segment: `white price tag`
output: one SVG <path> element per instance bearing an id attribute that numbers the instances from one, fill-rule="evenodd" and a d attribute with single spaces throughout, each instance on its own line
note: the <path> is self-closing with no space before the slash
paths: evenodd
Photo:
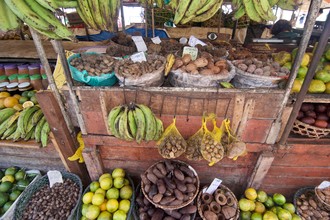
<path id="1" fill-rule="evenodd" d="M 86 51 L 87 52 L 103 53 L 106 53 L 107 48 L 105 47 L 94 47 L 96 48 L 91 48 Z"/>
<path id="2" fill-rule="evenodd" d="M 51 188 L 55 183 L 63 183 L 63 179 L 61 173 L 61 172 L 54 170 L 50 171 L 48 171 L 47 174 L 49 180 L 49 184 Z"/>
<path id="3" fill-rule="evenodd" d="M 194 47 L 198 44 L 203 45 L 201 46 L 206 46 L 206 43 L 205 43 L 192 35 L 193 36 L 190 36 L 188 43 L 189 46 Z"/>
<path id="4" fill-rule="evenodd" d="M 215 192 L 222 182 L 222 180 L 217 178 L 215 178 L 210 185 L 206 190 L 206 193 L 211 194 L 213 194 Z"/>
<path id="5" fill-rule="evenodd" d="M 146 57 L 144 52 L 139 52 L 137 53 L 136 53 L 132 55 L 130 56 L 132 57 L 130 57 L 133 62 L 138 62 L 147 61 Z"/>
<path id="6" fill-rule="evenodd" d="M 143 52 L 147 51 L 147 47 L 142 37 L 143 36 L 132 36 L 132 40 L 133 40 L 136 46 L 138 51 L 141 52 L 141 51 Z"/>
<path id="7" fill-rule="evenodd" d="M 330 187 L 330 182 L 328 181 L 324 181 L 316 188 L 322 189 Z"/>
<path id="8" fill-rule="evenodd" d="M 155 36 L 157 37 L 151 38 L 151 39 L 154 44 L 160 44 L 161 42 L 161 38 L 160 40 L 159 36 Z"/>
<path id="9" fill-rule="evenodd" d="M 191 55 L 191 59 L 194 60 L 197 58 L 198 53 L 198 49 L 194 47 L 191 47 L 185 46 L 183 50 L 182 56 L 186 55 L 184 54 L 189 54 Z"/>

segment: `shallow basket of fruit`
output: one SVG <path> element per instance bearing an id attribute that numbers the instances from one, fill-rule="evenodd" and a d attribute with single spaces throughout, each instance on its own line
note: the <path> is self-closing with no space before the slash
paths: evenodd
<path id="1" fill-rule="evenodd" d="M 141 186 L 142 192 L 147 200 L 157 208 L 165 210 L 175 210 L 183 208 L 192 203 L 192 202 L 198 194 L 200 181 L 196 172 L 193 168 L 184 162 L 177 160 L 166 160 L 164 161 L 160 161 L 154 164 L 147 169 L 145 173 L 141 174 Z"/>
<path id="2" fill-rule="evenodd" d="M 318 139 L 326 136 L 330 133 L 330 129 L 317 127 L 315 126 L 304 123 L 303 122 L 299 120 L 295 120 L 292 130 L 294 133 L 299 134 L 303 136 L 306 136 L 310 138 L 314 138 Z"/>
<path id="3" fill-rule="evenodd" d="M 88 53 L 74 54 L 68 58 L 68 62 L 71 73 L 73 79 L 79 82 L 85 83 L 91 86 L 110 86 L 114 85 L 117 81 L 114 70 L 116 59 L 108 55 L 101 54 L 89 52 Z"/>
<path id="4" fill-rule="evenodd" d="M 136 194 L 135 209 L 134 215 L 135 219 L 140 220 L 176 220 L 174 219 L 183 220 L 194 220 L 196 216 L 197 210 L 197 208 L 194 201 L 186 206 L 180 209 L 174 210 L 165 210 L 158 208 L 157 208 L 146 198 L 142 192 L 140 185 L 139 185 L 136 190 Z"/>
<path id="5" fill-rule="evenodd" d="M 162 85 L 164 81 L 164 73 L 166 60 L 165 57 L 157 55 L 147 55 L 147 61 L 138 62 L 134 62 L 129 58 L 124 59 L 117 62 L 115 68 L 115 73 L 120 85 L 129 86 L 150 86 L 157 87 Z"/>
<path id="6" fill-rule="evenodd" d="M 24 169 L 20 169 L 16 167 L 10 167 L 3 171 L 5 172 L 0 171 L 2 178 L 0 186 L 0 192 L 1 190 L 0 197 L 0 207 L 4 213 L 0 216 L 0 220 L 13 219 L 14 213 L 15 208 L 18 201 L 21 197 L 23 191 L 24 192 L 25 188 L 32 184 L 41 176 L 39 170 L 29 170 L 25 171 Z"/>
<path id="7" fill-rule="evenodd" d="M 279 83 L 288 77 L 288 74 L 291 72 L 287 69 L 282 67 L 276 62 L 266 62 L 259 60 L 255 58 L 251 58 L 253 59 L 239 60 L 232 61 L 236 68 L 236 74 L 233 80 L 233 83 L 236 88 L 277 88 Z"/>
<path id="8" fill-rule="evenodd" d="M 61 172 L 63 180 L 63 183 L 56 183 L 50 188 L 49 184 L 49 180 L 47 174 L 37 180 L 26 189 L 19 200 L 15 208 L 14 219 L 20 220 L 27 219 L 31 220 L 36 219 L 74 219 L 76 218 L 76 212 L 78 205 L 78 201 L 80 200 L 82 192 L 82 184 L 80 178 L 76 175 L 71 173 L 65 172 Z"/>
<path id="9" fill-rule="evenodd" d="M 240 213 L 238 206 L 238 202 L 233 192 L 229 188 L 222 184 L 215 190 L 213 194 L 206 193 L 206 186 L 200 192 L 197 199 L 197 205 L 199 214 L 203 220 L 215 219 L 238 220 Z"/>
<path id="10" fill-rule="evenodd" d="M 219 87 L 219 82 L 228 82 L 234 78 L 235 74 L 235 67 L 228 60 L 222 59 L 214 60 L 211 55 L 207 56 L 198 58 L 194 61 L 192 61 L 190 55 L 186 54 L 181 58 L 177 58 L 173 66 L 169 76 L 169 81 L 172 86 L 179 87 L 198 87 L 202 88 L 209 87 Z"/>
<path id="11" fill-rule="evenodd" d="M 77 220 L 84 219 L 132 219 L 134 208 L 135 195 L 134 184 L 131 178 L 122 168 L 117 168 L 113 170 L 112 174 L 107 173 L 102 174 L 97 181 L 94 181 L 84 190 L 82 198 L 79 202 L 77 213 Z"/>

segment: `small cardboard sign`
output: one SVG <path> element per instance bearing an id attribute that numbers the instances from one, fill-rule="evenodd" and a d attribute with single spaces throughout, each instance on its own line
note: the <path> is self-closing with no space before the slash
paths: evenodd
<path id="1" fill-rule="evenodd" d="M 151 39 L 154 44 L 160 44 L 161 42 L 161 38 L 160 40 L 159 36 L 155 36 L 157 37 L 151 38 Z"/>
<path id="2" fill-rule="evenodd" d="M 56 183 L 63 183 L 63 180 L 61 172 L 60 172 L 56 170 L 50 170 L 52 171 L 48 171 L 47 174 L 49 181 L 50 188 L 52 188 L 52 186 Z"/>
<path id="3" fill-rule="evenodd" d="M 142 36 L 132 36 L 132 40 L 133 40 L 136 46 L 138 51 L 140 52 L 144 52 L 147 51 L 147 47 L 144 40 L 143 40 Z"/>
<path id="4" fill-rule="evenodd" d="M 190 54 L 191 56 L 191 57 L 192 60 L 196 60 L 198 53 L 198 49 L 194 47 L 185 46 L 183 50 L 182 56 L 184 56 L 186 54 Z"/>
<path id="5" fill-rule="evenodd" d="M 130 56 L 131 60 L 134 62 L 138 62 L 147 61 L 146 57 L 144 52 L 139 52 L 137 53 L 136 53 Z"/>
<path id="6" fill-rule="evenodd" d="M 188 44 L 189 46 L 194 47 L 199 44 L 203 46 L 206 46 L 206 43 L 205 43 L 194 36 L 192 34 L 189 39 Z"/>
<path id="7" fill-rule="evenodd" d="M 215 178 L 210 185 L 206 190 L 206 193 L 211 194 L 213 194 L 218 188 L 222 182 L 222 180 L 217 178 Z"/>

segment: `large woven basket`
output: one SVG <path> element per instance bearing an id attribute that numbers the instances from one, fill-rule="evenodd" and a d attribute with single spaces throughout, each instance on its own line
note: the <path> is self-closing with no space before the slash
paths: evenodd
<path id="1" fill-rule="evenodd" d="M 27 187 L 23 193 L 17 204 L 15 209 L 14 220 L 21 220 L 25 209 L 33 195 L 38 191 L 44 186 L 49 184 L 48 176 L 44 174 L 44 176 L 40 178 L 35 182 Z M 63 179 L 69 179 L 71 180 L 78 185 L 79 189 L 79 194 L 77 202 L 75 206 L 71 211 L 70 215 L 67 220 L 72 220 L 76 218 L 78 203 L 81 199 L 82 192 L 83 188 L 82 183 L 79 177 L 76 175 L 72 173 L 65 172 L 61 172 Z"/>
<path id="2" fill-rule="evenodd" d="M 294 133 L 309 137 L 318 139 L 326 136 L 330 133 L 330 129 L 321 128 L 310 125 L 309 125 L 298 120 L 295 120 L 292 130 Z"/>
<path id="3" fill-rule="evenodd" d="M 134 183 L 130 177 L 130 176 L 126 175 L 128 176 L 126 176 L 129 181 L 131 186 L 133 190 L 133 192 L 130 203 L 130 208 L 128 213 L 127 214 L 127 218 L 125 219 L 129 220 L 134 219 L 134 215 L 135 199 L 135 192 Z M 77 213 L 76 215 L 76 219 L 79 220 L 82 218 L 82 212 L 81 214 L 82 208 L 82 199 L 80 199 L 78 203 Z M 84 191 L 82 195 L 83 195 L 88 192 L 89 192 L 90 188 L 90 184 Z"/>
<path id="4" fill-rule="evenodd" d="M 318 204 L 320 207 L 322 209 L 326 211 L 330 212 L 330 204 L 326 203 L 321 197 L 317 189 L 317 187 L 315 187 L 315 193 L 316 197 L 319 202 Z"/>
<path id="5" fill-rule="evenodd" d="M 176 210 L 184 207 L 188 205 L 195 199 L 198 194 L 199 191 L 200 181 L 198 177 L 197 173 L 194 168 L 193 168 L 185 162 L 177 160 L 171 160 L 171 161 L 180 165 L 184 165 L 188 167 L 194 173 L 197 180 L 197 181 L 195 184 L 196 188 L 196 192 L 194 194 L 191 198 L 191 199 L 179 205 L 161 205 L 154 202 L 153 202 L 152 198 L 149 198 L 148 194 L 145 192 L 144 187 L 145 186 L 142 180 L 141 182 L 141 186 L 142 192 L 147 200 L 155 206 L 155 207 L 160 208 L 164 210 Z M 147 169 L 145 172 L 145 175 L 159 163 L 165 161 L 158 161 Z"/>
<path id="6" fill-rule="evenodd" d="M 218 188 L 219 189 L 221 189 L 229 193 L 234 200 L 234 205 L 236 208 L 236 213 L 234 217 L 232 217 L 229 219 L 227 220 L 235 220 L 239 219 L 240 213 L 239 207 L 238 206 L 238 202 L 236 197 L 232 191 L 227 187 L 225 185 L 221 184 Z M 201 191 L 200 189 L 199 195 L 198 193 L 197 204 L 198 212 L 200 216 L 203 220 L 208 220 L 203 216 L 202 203 L 202 196 L 203 192 L 206 188 L 205 186 Z"/>

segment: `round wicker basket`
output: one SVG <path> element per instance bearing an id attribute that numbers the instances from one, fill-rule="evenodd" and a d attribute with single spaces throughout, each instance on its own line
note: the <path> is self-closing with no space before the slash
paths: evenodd
<path id="1" fill-rule="evenodd" d="M 232 217 L 227 220 L 235 220 L 239 219 L 240 213 L 240 211 L 238 207 L 238 202 L 236 197 L 232 191 L 227 187 L 224 185 L 222 184 L 217 188 L 223 190 L 227 193 L 228 192 L 234 200 L 234 204 L 233 207 L 237 209 L 236 210 L 235 216 Z M 203 220 L 208 220 L 204 217 L 202 207 L 203 204 L 202 199 L 201 200 L 204 190 L 206 190 L 206 187 L 204 187 L 199 193 L 197 200 L 197 204 L 198 212 L 200 216 Z"/>
<path id="2" fill-rule="evenodd" d="M 330 212 L 330 204 L 326 203 L 321 197 L 319 191 L 320 190 L 316 187 L 314 188 L 316 197 L 319 202 L 318 204 L 320 207 L 322 209 L 326 211 Z"/>
<path id="3" fill-rule="evenodd" d="M 183 165 L 188 167 L 194 174 L 197 180 L 195 184 L 196 190 L 191 198 L 185 202 L 184 202 L 179 205 L 163 205 L 155 203 L 148 195 L 149 194 L 145 192 L 145 185 L 142 180 L 141 182 L 141 186 L 142 192 L 147 200 L 155 206 L 155 207 L 160 208 L 164 210 L 176 210 L 184 207 L 188 205 L 195 199 L 198 194 L 199 191 L 200 181 L 196 172 L 194 168 L 182 161 L 176 160 L 171 160 L 172 163 L 175 163 L 176 166 Z M 158 161 L 147 169 L 145 172 L 146 175 L 150 170 L 151 170 L 159 163 L 165 162 L 163 161 Z M 172 173 L 167 174 L 170 175 L 172 175 Z"/>
<path id="4" fill-rule="evenodd" d="M 296 210 L 296 214 L 300 216 L 301 218 L 301 214 L 297 208 L 297 201 L 302 194 L 307 194 L 311 196 L 313 196 L 314 192 L 313 193 L 314 187 L 308 186 L 310 187 L 305 187 L 301 188 L 295 192 L 297 193 L 294 194 L 293 203 L 294 205 Z"/>
<path id="5" fill-rule="evenodd" d="M 294 133 L 309 137 L 318 139 L 326 136 L 330 133 L 330 129 L 321 128 L 310 125 L 309 125 L 298 120 L 295 120 L 292 130 Z"/>

